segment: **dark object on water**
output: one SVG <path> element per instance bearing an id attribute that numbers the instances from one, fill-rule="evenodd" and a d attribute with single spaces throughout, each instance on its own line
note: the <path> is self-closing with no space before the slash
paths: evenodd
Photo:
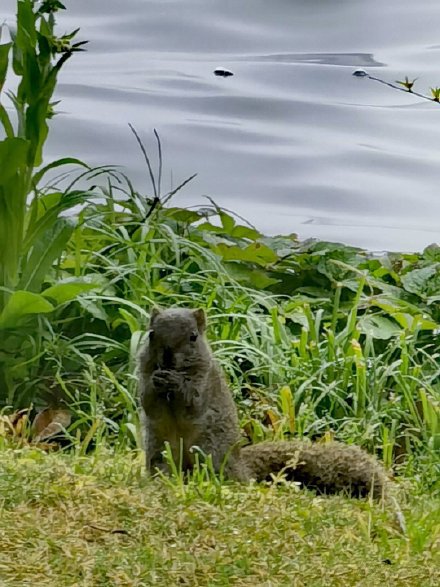
<path id="1" fill-rule="evenodd" d="M 230 71 L 225 69 L 219 68 L 218 68 L 214 70 L 214 75 L 222 77 L 229 77 L 234 75 L 233 72 Z"/>
<path id="2" fill-rule="evenodd" d="M 368 76 L 368 73 L 364 70 L 362 69 L 358 69 L 354 71 L 352 75 L 358 77 L 364 77 Z"/>

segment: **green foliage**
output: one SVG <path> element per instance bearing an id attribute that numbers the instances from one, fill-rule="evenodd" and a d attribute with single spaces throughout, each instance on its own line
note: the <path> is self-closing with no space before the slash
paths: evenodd
<path id="1" fill-rule="evenodd" d="M 68 44 L 62 49 L 57 46 L 58 40 L 54 34 L 54 22 L 52 10 L 61 7 L 45 3 L 38 12 L 32 0 L 18 0 L 17 5 L 17 31 L 10 31 L 12 42 L 0 44 L 0 90 L 4 86 L 8 72 L 11 52 L 13 71 L 19 80 L 16 92 L 9 92 L 8 96 L 14 105 L 16 117 L 16 129 L 4 105 L 0 104 L 0 117 L 5 137 L 0 143 L 0 159 L 2 163 L 0 175 L 0 288 L 0 312 L 7 302 L 8 291 L 17 287 L 23 263 L 31 251 L 30 247 L 38 244 L 35 240 L 44 235 L 34 229 L 35 216 L 28 214 L 28 204 L 30 195 L 36 205 L 39 195 L 34 188 L 44 172 L 40 171 L 37 177 L 33 176 L 34 168 L 41 164 L 43 147 L 48 133 L 47 119 L 52 115 L 51 101 L 60 69 L 73 52 L 79 50 L 82 43 Z M 60 242 L 47 256 L 47 262 L 51 263 L 63 249 L 65 242 Z M 61 58 L 54 58 L 61 51 Z M 51 210 L 52 222 L 55 210 Z M 51 167 L 62 163 L 54 162 Z M 73 38 L 74 32 L 68 38 Z M 28 238 L 32 233 L 33 239 Z"/>
<path id="2" fill-rule="evenodd" d="M 61 65 L 81 44 L 71 44 L 76 32 L 57 38 L 54 33 L 54 12 L 63 8 L 60 2 L 43 2 L 38 11 L 30 0 L 18 0 L 17 31 L 12 43 L 0 45 L 0 80 L 5 80 L 10 57 L 19 82 L 13 98 L 17 129 L 2 106 L 1 119 L 6 138 L 0 143 L 0 404 L 14 408 L 66 404 L 74 415 L 69 439 L 83 453 L 105 438 L 123 445 L 137 445 L 136 359 L 152 305 L 205 307 L 209 316 L 209 336 L 215 354 L 227 373 L 240 409 L 244 430 L 253 440 L 269 437 L 334 435 L 380 452 L 387 463 L 423 455 L 428 459 L 440 449 L 439 399 L 440 248 L 433 244 L 419 254 L 385 254 L 378 257 L 355 247 L 311 240 L 300 243 L 295 235 L 267 237 L 245 221 L 211 202 L 206 207 L 188 210 L 170 206 L 170 200 L 192 177 L 165 195 L 161 195 L 162 151 L 158 135 L 159 166 L 156 178 L 146 151 L 134 128 L 151 177 L 153 196 L 138 193 L 127 177 L 112 168 L 91 169 L 76 159 L 62 158 L 41 168 L 40 161 L 52 108 L 50 101 Z M 53 177 L 54 172 L 72 164 L 80 167 L 76 174 Z M 44 188 L 38 187 L 47 176 L 52 178 Z"/>
<path id="3" fill-rule="evenodd" d="M 18 79 L 17 91 L 7 93 L 15 108 L 15 123 L 4 106 L 0 105 L 0 119 L 5 137 L 0 143 L 0 313 L 4 308 L 10 295 L 16 288 L 37 291 L 54 261 L 63 251 L 69 236 L 68 222 L 59 218 L 61 212 L 74 205 L 70 194 L 59 194 L 58 201 L 42 197 L 36 186 L 48 170 L 69 163 L 85 165 L 74 159 L 60 159 L 34 174 L 34 169 L 41 164 L 43 147 L 48 133 L 48 119 L 52 114 L 51 101 L 60 69 L 73 52 L 79 50 L 82 43 L 67 43 L 62 50 L 57 46 L 58 40 L 54 33 L 54 21 L 52 11 L 62 7 L 59 3 L 43 3 L 39 12 L 32 0 L 18 0 L 17 5 L 17 31 L 9 31 L 13 41 L 0 45 L 0 92 L 5 83 L 12 55 L 12 68 Z M 25 263 L 32 275 L 26 275 Z M 75 33 L 66 36 L 71 40 Z M 38 258 L 38 267 L 33 266 Z M 54 57 L 61 52 L 61 58 Z M 84 198 L 77 198 L 77 203 Z"/>
<path id="4" fill-rule="evenodd" d="M 62 323 L 65 357 L 51 349 L 67 390 L 72 387 L 67 366 L 79 349 L 83 357 L 110 370 L 132 398 L 136 393 L 134 369 L 139 346 L 147 326 L 148 311 L 153 305 L 207 307 L 213 350 L 230 377 L 241 409 L 245 430 L 253 439 L 294 434 L 318 437 L 329 432 L 389 456 L 390 462 L 401 453 L 438 450 L 440 440 L 437 414 L 439 397 L 438 334 L 439 304 L 434 292 L 437 272 L 436 247 L 429 247 L 423 254 L 373 256 L 361 250 L 337 244 L 317 242 L 300 243 L 293 237 L 263 237 L 255 229 L 237 223 L 233 216 L 215 207 L 189 211 L 158 206 L 151 218 L 143 219 L 147 202 L 126 183 L 123 202 L 116 203 L 107 187 L 103 194 L 104 201 L 86 206 L 58 270 L 60 278 L 87 278 L 102 283 L 102 290 L 80 296 L 76 307 L 67 307 L 56 313 L 53 328 Z M 113 436 L 130 412 L 135 422 L 134 405 L 124 412 L 108 398 L 113 394 L 108 382 L 98 390 L 102 407 L 115 428 L 108 433 Z M 75 389 L 85 398 L 88 385 L 78 383 L 78 371 L 86 364 L 76 360 Z M 259 277 L 259 287 L 254 286 L 256 271 Z"/>

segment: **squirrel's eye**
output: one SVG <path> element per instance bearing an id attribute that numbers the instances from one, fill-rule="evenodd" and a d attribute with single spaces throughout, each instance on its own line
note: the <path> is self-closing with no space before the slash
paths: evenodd
<path id="1" fill-rule="evenodd" d="M 148 335 L 150 341 L 152 341 L 154 337 L 154 330 L 149 330 Z"/>
<path id="2" fill-rule="evenodd" d="M 195 342 L 197 340 L 198 334 L 196 332 L 192 332 L 190 336 L 190 340 L 191 342 Z"/>

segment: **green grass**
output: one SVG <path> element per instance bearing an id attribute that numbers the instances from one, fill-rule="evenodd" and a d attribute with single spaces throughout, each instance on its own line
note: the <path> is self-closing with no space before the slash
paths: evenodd
<path id="1" fill-rule="evenodd" d="M 142 471 L 141 458 L 136 452 L 112 453 L 103 449 L 88 457 L 60 454 L 46 454 L 34 449 L 3 449 L 0 453 L 0 538 L 0 585 L 21 587 L 26 585 L 57 586 L 231 585 L 358 586 L 386 585 L 423 587 L 436 586 L 440 583 L 440 504 L 434 495 L 420 494 L 414 484 L 408 487 L 402 505 L 408 528 L 406 537 L 399 530 L 393 513 L 380 505 L 339 496 L 327 497 L 300 490 L 293 486 L 247 486 L 228 484 L 214 490 L 211 482 L 194 481 L 185 486 L 161 480 L 148 480 Z"/>
<path id="2" fill-rule="evenodd" d="M 422 253 L 376 255 L 342 244 L 298 240 L 296 235 L 267 237 L 246 222 L 214 204 L 190 210 L 170 206 L 170 200 L 192 177 L 168 193 L 161 193 L 162 148 L 157 132 L 154 141 L 160 159 L 156 172 L 135 129 L 151 180 L 152 194 L 139 193 L 124 174 L 110 166 L 92 170 L 83 162 L 65 156 L 41 168 L 44 146 L 54 112 L 53 94 L 60 68 L 85 43 L 73 41 L 77 31 L 57 37 L 55 15 L 63 6 L 56 0 L 17 0 L 17 32 L 0 40 L 0 587 L 35 585 L 65 586 L 224 585 L 353 586 L 436 586 L 440 584 L 439 452 L 440 448 L 440 246 L 431 244 Z M 209 317 L 209 337 L 215 355 L 225 369 L 238 406 L 244 433 L 251 439 L 332 436 L 364 446 L 401 474 L 401 504 L 408 532 L 402 536 L 393 511 L 376 504 L 337 497 L 320 497 L 292 486 L 227 486 L 199 471 L 187 485 L 180 479 L 146 480 L 140 463 L 135 362 L 154 305 L 204 307 Z M 73 418 L 62 440 L 70 442 L 70 454 L 49 454 L 27 446 L 30 426 L 15 411 L 49 407 L 65 409 Z M 52 175 L 67 164 L 76 166 L 76 172 Z M 5 95 L 2 87 L 15 87 L 15 91 Z"/>

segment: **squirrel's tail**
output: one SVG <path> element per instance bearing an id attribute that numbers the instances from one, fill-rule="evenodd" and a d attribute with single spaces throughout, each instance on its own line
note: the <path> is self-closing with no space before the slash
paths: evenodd
<path id="1" fill-rule="evenodd" d="M 300 482 L 302 486 L 314 489 L 322 493 L 330 493 L 345 492 L 357 497 L 372 495 L 375 498 L 385 498 L 391 481 L 383 466 L 374 457 L 355 445 L 348 445 L 337 442 L 319 443 L 299 440 L 277 442 L 264 442 L 242 448 L 241 453 L 242 464 L 248 472 L 250 477 L 258 481 L 270 480 L 282 473 L 287 479 Z"/>

